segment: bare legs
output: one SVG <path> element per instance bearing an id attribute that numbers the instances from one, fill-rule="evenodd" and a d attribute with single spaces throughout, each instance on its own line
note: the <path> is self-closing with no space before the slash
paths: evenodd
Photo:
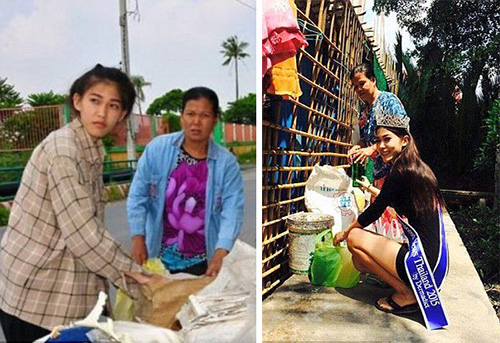
<path id="1" fill-rule="evenodd" d="M 395 261 L 401 245 L 396 242 L 377 234 L 361 229 L 354 228 L 349 233 L 347 240 L 348 248 L 352 254 L 354 265 L 360 272 L 371 273 L 376 275 L 393 287 L 397 292 L 391 297 L 398 305 L 403 306 L 416 303 L 416 299 L 412 291 L 398 276 L 396 269 Z M 392 309 L 384 299 L 379 299 L 379 305 L 388 310 Z"/>

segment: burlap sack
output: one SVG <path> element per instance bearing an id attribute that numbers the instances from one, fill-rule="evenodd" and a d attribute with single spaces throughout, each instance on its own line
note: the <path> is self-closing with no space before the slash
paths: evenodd
<path id="1" fill-rule="evenodd" d="M 139 286 L 140 292 L 138 297 L 134 302 L 134 317 L 151 324 L 179 331 L 180 327 L 176 322 L 175 316 L 190 295 L 196 293 L 213 281 L 214 277 L 200 277 L 202 278 L 184 279 L 169 279 L 165 278 L 158 280 L 150 280 L 147 284 Z"/>

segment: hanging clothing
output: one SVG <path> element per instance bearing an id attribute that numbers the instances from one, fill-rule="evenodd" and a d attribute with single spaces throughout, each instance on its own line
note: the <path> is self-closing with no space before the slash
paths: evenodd
<path id="1" fill-rule="evenodd" d="M 307 41 L 297 25 L 296 7 L 293 0 L 271 0 L 263 2 L 263 30 L 262 49 L 263 53 L 262 60 L 262 76 L 269 79 L 265 81 L 271 85 L 267 88 L 267 93 L 279 95 L 288 95 L 293 97 L 297 97 L 301 95 L 295 58 L 297 51 L 303 46 L 307 46 Z"/>

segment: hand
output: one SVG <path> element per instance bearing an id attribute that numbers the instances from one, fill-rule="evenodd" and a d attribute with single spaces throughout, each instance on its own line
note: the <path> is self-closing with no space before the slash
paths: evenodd
<path id="1" fill-rule="evenodd" d="M 356 181 L 357 183 L 362 186 L 363 189 L 368 189 L 368 188 L 370 185 L 370 183 L 366 176 L 362 176 L 361 179 L 362 180 L 356 179 Z"/>
<path id="2" fill-rule="evenodd" d="M 349 149 L 348 154 L 348 161 L 351 165 L 353 162 L 353 155 L 362 147 L 359 145 L 355 145 Z"/>
<path id="3" fill-rule="evenodd" d="M 143 265 L 143 264 L 148 258 L 147 248 L 145 242 L 145 237 L 142 235 L 136 235 L 132 237 L 131 242 L 131 255 L 134 261 L 141 266 Z"/>
<path id="4" fill-rule="evenodd" d="M 218 274 L 222 266 L 223 258 L 228 255 L 228 251 L 224 249 L 216 249 L 214 254 L 209 264 L 206 272 L 205 275 L 210 277 L 215 276 Z"/>
<path id="5" fill-rule="evenodd" d="M 364 148 L 360 148 L 354 151 L 351 156 L 351 163 L 364 163 L 366 159 L 370 157 L 374 154 L 376 150 L 375 145 L 374 145 Z"/>
<path id="6" fill-rule="evenodd" d="M 333 244 L 336 246 L 340 244 L 340 242 L 344 241 L 347 237 L 348 235 L 348 231 L 343 231 L 336 233 L 334 238 L 333 239 Z"/>

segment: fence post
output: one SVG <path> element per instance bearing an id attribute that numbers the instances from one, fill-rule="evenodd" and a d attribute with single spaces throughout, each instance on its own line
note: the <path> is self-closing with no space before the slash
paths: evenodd
<path id="1" fill-rule="evenodd" d="M 151 116 L 152 126 L 151 124 L 153 138 L 157 136 L 157 117 L 155 116 Z"/>
<path id="2" fill-rule="evenodd" d="M 214 138 L 216 142 L 220 144 L 224 144 L 223 134 L 223 124 L 221 120 L 218 120 L 216 125 L 214 129 Z"/>
<path id="3" fill-rule="evenodd" d="M 71 120 L 71 111 L 68 105 L 64 105 L 63 110 L 63 125 L 64 125 L 68 124 Z"/>

